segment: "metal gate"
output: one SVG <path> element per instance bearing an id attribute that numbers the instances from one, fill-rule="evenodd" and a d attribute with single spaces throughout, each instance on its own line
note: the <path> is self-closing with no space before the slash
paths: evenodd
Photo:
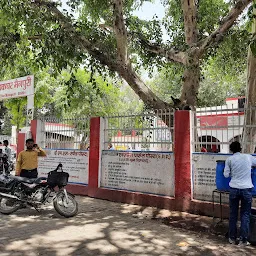
<path id="1" fill-rule="evenodd" d="M 90 117 L 70 118 L 57 118 L 47 117 L 40 120 L 43 122 L 42 129 L 42 133 L 43 137 L 42 146 L 46 148 L 55 149 L 81 149 L 85 150 L 89 148 L 90 128 Z"/>

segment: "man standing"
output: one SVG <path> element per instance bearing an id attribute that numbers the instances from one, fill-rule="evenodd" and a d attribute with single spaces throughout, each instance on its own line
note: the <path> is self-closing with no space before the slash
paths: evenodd
<path id="1" fill-rule="evenodd" d="M 20 175 L 22 177 L 33 178 L 37 178 L 38 174 L 37 170 L 38 164 L 38 156 L 46 156 L 46 153 L 36 144 L 34 144 L 34 140 L 32 139 L 28 139 L 27 138 L 26 143 L 27 150 L 25 150 L 19 153 L 16 166 L 16 175 Z"/>
<path id="2" fill-rule="evenodd" d="M 5 173 L 5 174 L 9 174 L 10 172 L 10 166 L 12 163 L 11 158 L 12 158 L 11 154 L 11 150 L 8 146 L 9 144 L 8 140 L 4 140 L 3 143 L 4 144 L 3 157 L 2 159 L 4 167 Z"/>
<path id="3" fill-rule="evenodd" d="M 11 162 L 11 148 L 9 148 L 9 144 L 8 140 L 4 140 L 3 143 L 5 147 L 4 150 L 4 152 L 2 153 L 6 154 L 8 162 Z"/>
<path id="4" fill-rule="evenodd" d="M 251 167 L 256 165 L 256 158 L 248 154 L 241 154 L 241 146 L 239 142 L 235 141 L 230 144 L 230 151 L 234 154 L 226 160 L 224 172 L 224 177 L 231 177 L 230 186 L 229 202 L 230 206 L 229 229 L 229 243 L 234 244 L 236 243 L 237 235 L 237 225 L 239 206 L 241 200 L 241 211 L 240 213 L 241 223 L 239 241 L 239 245 L 249 245 L 248 239 L 251 209 L 252 199 L 252 195 L 251 191 L 253 187 L 251 176 Z"/>

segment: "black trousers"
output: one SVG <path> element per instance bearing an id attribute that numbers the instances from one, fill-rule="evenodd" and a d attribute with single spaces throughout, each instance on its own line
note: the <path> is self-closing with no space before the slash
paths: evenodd
<path id="1" fill-rule="evenodd" d="M 32 178 L 37 178 L 38 176 L 37 168 L 36 168 L 32 170 L 28 170 L 22 169 L 20 175 L 21 177 Z"/>

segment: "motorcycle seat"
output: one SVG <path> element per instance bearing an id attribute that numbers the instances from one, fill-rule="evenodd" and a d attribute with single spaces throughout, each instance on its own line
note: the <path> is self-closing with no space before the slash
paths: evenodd
<path id="1" fill-rule="evenodd" d="M 46 179 L 45 178 L 39 177 L 40 178 L 35 178 L 31 179 L 24 177 L 15 176 L 14 178 L 19 181 L 24 183 L 33 184 L 40 184 L 42 180 Z"/>

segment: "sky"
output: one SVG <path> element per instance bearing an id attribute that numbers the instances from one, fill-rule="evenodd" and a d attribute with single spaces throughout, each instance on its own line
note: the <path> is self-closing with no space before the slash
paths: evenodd
<path id="1" fill-rule="evenodd" d="M 152 3 L 148 2 L 144 2 L 142 6 L 139 10 L 138 10 L 133 13 L 139 17 L 139 18 L 147 20 L 151 20 L 155 14 L 156 15 L 157 15 L 159 19 L 162 19 L 164 15 L 164 8 L 160 1 L 161 0 L 156 0 Z M 66 5 L 67 0 L 61 0 L 63 9 L 70 10 L 70 8 Z"/>
<path id="2" fill-rule="evenodd" d="M 160 2 L 160 0 L 155 0 L 154 3 L 146 2 L 144 2 L 143 6 L 138 10 L 135 13 L 139 18 L 147 20 L 151 20 L 155 14 L 156 15 L 157 15 L 159 19 L 162 19 L 164 16 L 164 11 L 165 11 L 163 6 Z"/>

